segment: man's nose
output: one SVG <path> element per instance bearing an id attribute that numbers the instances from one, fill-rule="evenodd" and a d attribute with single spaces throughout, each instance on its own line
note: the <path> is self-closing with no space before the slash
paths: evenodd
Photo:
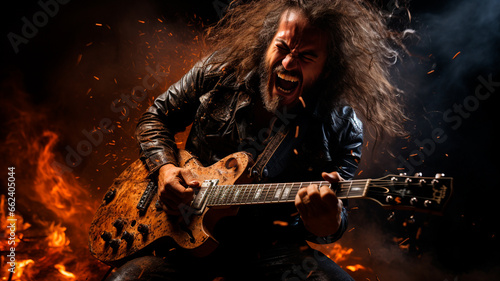
<path id="1" fill-rule="evenodd" d="M 294 54 L 290 53 L 286 55 L 286 57 L 282 60 L 282 64 L 285 69 L 290 71 L 296 68 L 298 63 L 297 61 L 297 57 Z"/>

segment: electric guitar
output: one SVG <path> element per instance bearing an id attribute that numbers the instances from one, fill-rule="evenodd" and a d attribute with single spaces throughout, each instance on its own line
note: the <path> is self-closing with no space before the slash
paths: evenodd
<path id="1" fill-rule="evenodd" d="M 157 180 L 148 176 L 148 172 L 142 161 L 137 160 L 116 178 L 104 197 L 100 206 L 94 216 L 89 235 L 89 247 L 93 256 L 102 262 L 112 265 L 120 265 L 146 248 L 167 239 L 175 241 L 176 247 L 192 251 L 193 255 L 200 256 L 206 255 L 215 249 L 217 242 L 211 233 L 218 220 L 224 216 L 235 215 L 239 206 L 251 204 L 293 203 L 298 190 L 311 184 L 326 185 L 333 189 L 339 199 L 362 198 L 374 200 L 386 208 L 403 209 L 441 213 L 452 193 L 452 178 L 440 176 L 428 177 L 397 175 L 388 175 L 381 178 L 343 181 L 333 186 L 327 181 L 261 184 L 250 184 L 252 179 L 248 177 L 252 159 L 244 152 L 234 153 L 208 167 L 203 167 L 197 159 L 183 149 L 179 153 L 179 163 L 181 167 L 189 168 L 194 176 L 202 183 L 190 205 L 179 205 L 181 215 L 169 216 L 157 198 Z"/>

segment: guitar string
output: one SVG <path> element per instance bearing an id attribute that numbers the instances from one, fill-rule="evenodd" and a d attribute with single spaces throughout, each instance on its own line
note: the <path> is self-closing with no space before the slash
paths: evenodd
<path id="1" fill-rule="evenodd" d="M 291 201 L 290 195 L 296 195 L 296 191 L 301 187 L 291 187 L 286 198 L 280 198 L 281 195 L 274 195 L 279 197 L 275 198 L 268 199 L 268 195 L 273 185 L 276 185 L 275 188 L 280 190 L 284 190 L 288 185 L 283 184 L 283 187 L 279 187 L 280 184 L 268 184 L 267 187 L 266 197 L 252 197 L 258 192 L 254 188 L 258 187 L 260 184 L 255 187 L 251 187 L 249 192 L 245 194 L 245 193 L 240 197 L 235 197 L 230 199 L 234 193 L 230 193 L 228 197 L 226 193 L 232 191 L 227 187 L 234 187 L 234 185 L 230 185 L 220 186 L 218 187 L 226 188 L 224 197 L 226 201 L 218 202 L 222 198 L 214 198 L 207 204 L 217 204 L 221 205 L 229 203 L 235 205 L 240 204 L 251 203 L 284 202 Z M 380 195 L 386 195 L 384 196 L 392 195 L 405 197 L 410 198 L 424 199 L 429 200 L 434 198 L 425 197 L 420 195 L 412 194 L 403 194 L 396 192 L 387 192 L 373 191 L 372 189 L 371 194 Z M 360 194 L 355 194 L 350 198 L 359 197 L 364 193 L 364 189 L 363 192 L 357 192 Z M 342 188 L 336 192 L 350 190 L 351 187 L 347 188 Z M 245 191 L 250 185 L 237 185 L 241 187 L 245 186 Z M 356 186 L 365 188 L 366 184 Z M 301 183 L 301 185 L 307 184 L 311 183 Z M 369 184 L 373 187 L 377 185 Z M 266 188 L 265 184 L 262 188 Z M 346 196 L 346 200 L 350 197 Z"/>

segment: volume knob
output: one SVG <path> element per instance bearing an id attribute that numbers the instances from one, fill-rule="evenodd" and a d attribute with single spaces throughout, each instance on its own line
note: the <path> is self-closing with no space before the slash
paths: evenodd
<path id="1" fill-rule="evenodd" d="M 127 231 L 124 231 L 121 238 L 127 242 L 128 243 L 130 243 L 134 241 L 134 234 Z"/>
<path id="2" fill-rule="evenodd" d="M 110 246 L 111 248 L 116 250 L 117 249 L 118 249 L 121 243 L 121 240 L 119 239 L 112 239 L 110 242 Z"/>
<path id="3" fill-rule="evenodd" d="M 116 228 L 118 233 L 123 229 L 124 225 L 125 224 L 123 219 L 119 218 L 117 219 L 113 222 L 113 226 Z"/>
<path id="4" fill-rule="evenodd" d="M 105 242 L 109 242 L 111 240 L 112 236 L 110 232 L 104 231 L 103 231 L 100 236 Z"/>
<path id="5" fill-rule="evenodd" d="M 137 229 L 141 234 L 145 235 L 149 233 L 149 226 L 144 224 L 139 224 Z"/>

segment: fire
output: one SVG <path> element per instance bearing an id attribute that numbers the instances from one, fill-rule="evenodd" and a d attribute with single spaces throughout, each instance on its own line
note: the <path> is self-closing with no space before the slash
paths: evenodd
<path id="1" fill-rule="evenodd" d="M 89 192 L 83 189 L 73 177 L 64 177 L 61 173 L 62 171 L 56 169 L 55 162 L 57 164 L 53 150 L 58 140 L 58 135 L 51 131 L 44 131 L 39 143 L 34 143 L 32 148 L 36 154 L 38 150 L 38 157 L 35 182 L 34 183 L 38 192 L 32 193 L 32 198 L 42 203 L 65 221 L 70 220 L 74 222 L 75 215 L 82 214 L 86 215 L 91 214 L 94 208 L 89 204 L 82 202 L 80 198 L 88 198 Z M 45 146 L 41 141 L 46 141 Z"/>
<path id="2" fill-rule="evenodd" d="M 346 270 L 347 269 L 354 272 L 358 270 L 366 270 L 366 267 L 362 266 L 364 265 L 357 264 L 355 265 L 350 265 L 346 266 Z"/>
<path id="3" fill-rule="evenodd" d="M 61 264 L 57 264 L 53 266 L 57 269 L 58 269 L 59 272 L 66 277 L 73 279 L 77 278 L 76 277 L 73 273 L 66 271 L 66 269 L 64 265 Z"/>
<path id="4" fill-rule="evenodd" d="M 0 199 L 0 222 L 5 226 L 9 220 L 16 221 L 15 236 L 15 244 L 8 244 L 7 238 L 0 242 L 0 251 L 12 251 L 11 247 L 15 247 L 15 269 L 9 273 L 10 265 L 2 255 L 2 272 L 0 276 L 0 280 L 89 280 L 100 279 L 107 267 L 92 258 L 87 247 L 87 231 L 96 202 L 91 201 L 89 192 L 78 183 L 77 178 L 70 173 L 63 173 L 54 164 L 56 160 L 54 148 L 58 140 L 58 135 L 54 132 L 46 130 L 38 134 L 28 134 L 26 130 L 20 129 L 22 140 L 19 145 L 26 143 L 24 153 L 15 156 L 18 163 L 14 163 L 20 170 L 29 171 L 29 176 L 18 179 L 16 187 L 16 212 L 7 212 L 6 196 L 2 195 Z M 37 208 L 36 214 L 22 206 Z M 28 219 L 21 214 L 26 211 L 32 214 Z M 70 238 L 77 243 L 70 248 Z M 68 228 L 72 230 L 69 237 L 67 232 Z M 29 118 L 28 123 L 33 120 Z M 5 230 L 1 232 L 5 235 Z"/>
<path id="5" fill-rule="evenodd" d="M 344 261 L 350 256 L 353 251 L 353 248 L 343 247 L 338 243 L 334 243 L 329 255 L 328 255 L 334 262 L 339 263 Z"/>
<path id="6" fill-rule="evenodd" d="M 54 221 L 53 223 L 52 221 L 49 231 L 51 231 L 51 233 L 47 238 L 49 248 L 50 247 L 64 247 L 69 245 L 70 241 L 71 240 L 67 239 L 65 234 L 66 228 L 59 225 L 55 225 Z"/>
<path id="7" fill-rule="evenodd" d="M 361 258 L 353 255 L 354 249 L 349 247 L 344 247 L 338 242 L 330 244 L 321 245 L 308 242 L 309 246 L 319 251 L 320 251 L 341 267 L 353 272 L 359 271 L 363 271 L 372 272 L 370 268 L 364 266 L 358 263 Z"/>
<path id="8" fill-rule="evenodd" d="M 30 265 L 34 264 L 35 263 L 34 260 L 30 259 L 29 259 L 18 262 L 17 262 L 15 271 L 10 280 L 21 280 L 21 276 L 22 277 L 25 270 L 29 269 Z M 3 279 L 3 280 L 7 280 L 5 276 Z"/>

